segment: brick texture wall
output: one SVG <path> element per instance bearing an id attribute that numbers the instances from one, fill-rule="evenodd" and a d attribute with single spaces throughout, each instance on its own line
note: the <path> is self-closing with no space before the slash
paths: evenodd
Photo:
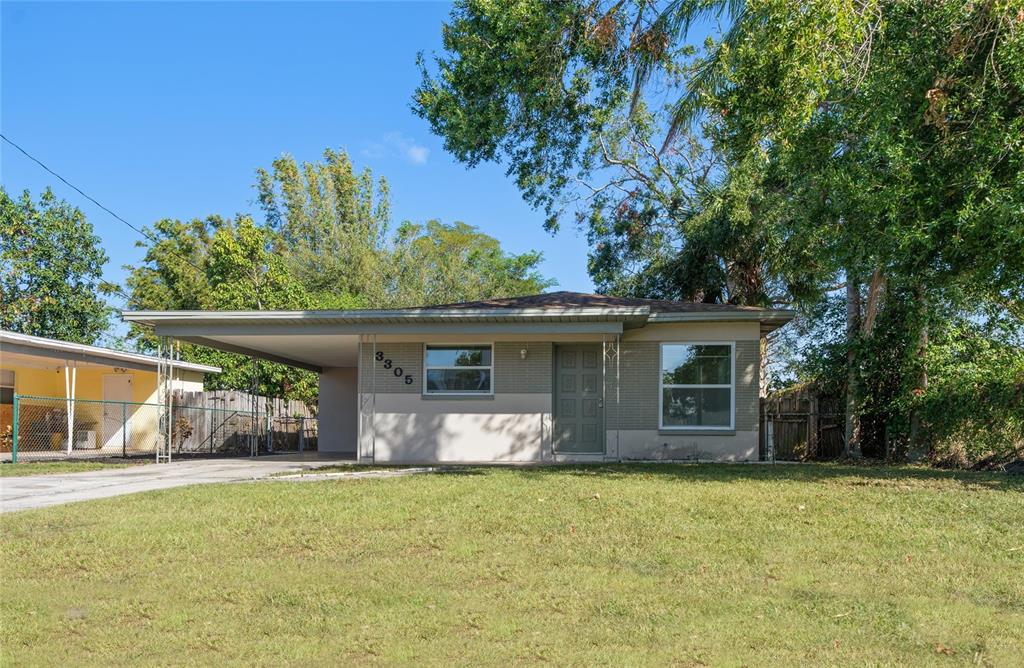
<path id="1" fill-rule="evenodd" d="M 361 392 L 371 392 L 375 389 L 377 393 L 407 393 L 418 394 L 422 392 L 423 384 L 423 345 L 419 343 L 378 343 L 376 349 L 383 354 L 385 359 L 391 359 L 391 369 L 385 369 L 383 361 L 374 360 L 373 344 L 364 343 L 361 358 Z M 412 375 L 412 384 L 405 384 L 404 375 Z M 400 367 L 402 371 L 401 376 L 396 376 L 394 371 Z M 374 375 L 376 384 L 374 387 Z"/>
<path id="2" fill-rule="evenodd" d="M 553 347 L 550 342 L 496 342 L 494 346 L 494 376 L 495 392 L 500 394 L 513 393 L 550 393 L 552 381 L 552 355 Z M 521 352 L 524 348 L 528 350 L 526 359 L 522 359 Z"/>
<path id="3" fill-rule="evenodd" d="M 496 342 L 493 349 L 493 379 L 495 392 L 500 394 L 521 393 L 550 393 L 552 378 L 552 344 L 548 342 Z M 381 393 L 423 393 L 423 343 L 378 343 L 376 350 L 392 361 L 392 369 L 385 369 L 383 361 L 373 360 L 373 344 L 363 344 L 361 390 L 366 393 L 374 390 L 374 375 L 376 375 L 376 392 Z M 410 384 L 405 384 L 404 375 L 411 375 L 414 381 Z M 402 368 L 402 376 L 394 376 L 396 368 Z M 527 357 L 523 360 L 520 351 L 527 348 Z"/>
<path id="4" fill-rule="evenodd" d="M 622 345 L 619 374 L 621 384 L 619 396 L 620 406 L 615 405 L 615 371 L 613 365 L 609 365 L 607 387 L 608 429 L 637 430 L 659 429 L 659 397 L 660 341 L 623 341 Z M 757 341 L 736 341 L 735 345 L 736 363 L 736 413 L 735 426 L 737 431 L 752 431 L 758 428 L 758 388 L 759 346 Z"/>

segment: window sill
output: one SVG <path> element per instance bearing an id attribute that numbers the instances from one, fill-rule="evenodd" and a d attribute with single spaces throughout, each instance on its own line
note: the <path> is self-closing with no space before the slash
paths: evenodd
<path id="1" fill-rule="evenodd" d="M 481 394 L 477 395 L 471 394 L 431 394 L 421 393 L 421 399 L 430 401 L 447 400 L 454 400 L 458 401 L 467 400 L 484 400 L 489 401 L 494 399 L 494 394 Z"/>
<path id="2" fill-rule="evenodd" d="M 710 435 L 725 436 L 733 436 L 737 433 L 735 429 L 703 429 L 699 428 L 689 429 L 666 429 L 662 428 L 658 430 L 658 435 L 696 436 L 706 436 Z"/>

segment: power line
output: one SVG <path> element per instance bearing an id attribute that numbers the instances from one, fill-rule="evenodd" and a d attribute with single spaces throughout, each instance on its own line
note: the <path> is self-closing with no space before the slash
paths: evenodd
<path id="1" fill-rule="evenodd" d="M 23 148 L 6 136 L 0 133 L 1 138 L 39 166 L 119 221 L 126 225 L 137 233 L 154 243 L 159 243 L 159 239 L 146 231 L 137 227 L 89 195 L 43 163 L 42 161 L 30 154 Z M 173 249 L 169 249 L 171 253 L 204 275 L 204 270 L 190 260 Z"/>

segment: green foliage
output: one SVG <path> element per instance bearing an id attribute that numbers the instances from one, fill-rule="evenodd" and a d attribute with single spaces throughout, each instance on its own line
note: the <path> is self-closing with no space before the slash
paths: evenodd
<path id="1" fill-rule="evenodd" d="M 483 160 L 506 160 L 526 201 L 545 210 L 548 228 L 557 229 L 566 218 L 586 227 L 593 247 L 588 267 L 600 291 L 639 296 L 766 305 L 786 298 L 771 261 L 775 242 L 748 209 L 745 221 L 726 215 L 748 203 L 735 193 L 745 182 L 722 183 L 723 156 L 709 149 L 705 128 L 674 128 L 675 97 L 694 73 L 695 50 L 685 43 L 684 11 L 703 11 L 708 3 L 590 2 L 549 3 L 532 0 L 498 3 L 469 0 L 457 3 L 444 33 L 444 53 L 429 63 L 421 56 L 422 82 L 415 94 L 414 107 L 457 157 L 471 165 Z"/>
<path id="2" fill-rule="evenodd" d="M 134 309 L 213 310 L 303 309 L 312 307 L 313 300 L 286 268 L 286 264 L 276 248 L 277 235 L 269 228 L 257 225 L 246 215 L 233 220 L 217 217 L 186 222 L 161 220 L 149 232 L 150 242 L 139 242 L 147 251 L 141 266 L 131 268 L 126 284 L 131 294 L 130 307 Z M 239 355 L 183 343 L 180 349 L 183 360 L 222 367 L 222 373 L 208 375 L 204 385 L 209 389 L 235 389 L 314 402 L 317 395 L 317 378 L 313 373 L 279 364 L 252 360 Z M 153 352 L 157 342 L 146 331 L 133 326 L 132 332 L 143 348 Z"/>
<path id="3" fill-rule="evenodd" d="M 931 449 L 936 460 L 947 465 L 962 466 L 985 460 L 1000 462 L 1024 458 L 1024 346 L 1024 323 L 1000 323 L 1000 334 L 969 320 L 952 323 L 930 346 L 927 361 L 929 384 L 927 390 L 913 395 L 911 400 L 921 412 L 931 440 Z M 1007 324 L 1017 332 L 1006 331 Z"/>
<path id="4" fill-rule="evenodd" d="M 35 203 L 26 189 L 16 201 L 0 186 L 0 327 L 20 333 L 91 344 L 107 329 L 112 311 L 100 295 L 111 293 L 112 286 L 102 281 L 102 268 L 108 258 L 82 211 L 59 199 L 48 188 Z"/>
<path id="5" fill-rule="evenodd" d="M 315 298 L 319 308 L 351 308 L 350 297 L 355 296 L 364 305 L 379 304 L 384 300 L 386 285 L 379 277 L 387 267 L 386 235 L 390 216 L 389 188 L 383 176 L 375 182 L 369 167 L 356 174 L 347 153 L 326 149 L 321 162 L 298 164 L 292 156 L 285 155 L 273 161 L 271 169 L 257 168 L 257 190 L 268 227 L 278 235 L 276 244 L 286 261 L 287 268 Z"/>
<path id="6" fill-rule="evenodd" d="M 553 285 L 554 281 L 542 277 L 536 269 L 542 255 L 536 251 L 513 256 L 505 253 L 497 240 L 462 222 L 446 225 L 435 219 L 422 225 L 405 222 L 397 230 L 389 261 L 390 302 L 404 306 L 439 304 L 478 299 L 536 294 Z"/>

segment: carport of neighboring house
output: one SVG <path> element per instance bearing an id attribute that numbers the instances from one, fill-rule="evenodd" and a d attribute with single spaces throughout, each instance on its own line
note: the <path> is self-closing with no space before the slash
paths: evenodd
<path id="1" fill-rule="evenodd" d="M 69 454 L 73 445 L 77 455 L 122 453 L 127 445 L 135 450 L 155 448 L 157 428 L 155 411 L 139 411 L 139 406 L 152 406 L 157 399 L 159 359 L 151 356 L 0 330 L 0 435 L 4 436 L 0 450 L 0 459 L 12 458 L 15 396 L 21 412 L 19 423 L 23 428 L 44 421 L 55 424 L 48 430 L 29 430 L 30 434 L 22 434 L 21 451 L 33 450 L 36 456 Z M 218 367 L 179 362 L 175 370 L 172 389 L 193 392 L 202 391 L 204 374 L 221 372 Z M 126 420 L 125 411 L 135 412 L 134 419 Z M 72 444 L 67 437 L 69 432 L 76 434 Z M 126 433 L 126 424 L 130 426 L 131 433 Z"/>
<path id="2" fill-rule="evenodd" d="M 636 299 L 560 292 L 526 297 L 393 310 L 233 312 L 125 312 L 125 320 L 150 327 L 161 336 L 303 368 L 319 373 L 319 451 L 379 463 L 602 461 L 612 459 L 690 459 L 749 460 L 757 458 L 759 365 L 762 336 L 792 319 L 791 311 Z"/>

